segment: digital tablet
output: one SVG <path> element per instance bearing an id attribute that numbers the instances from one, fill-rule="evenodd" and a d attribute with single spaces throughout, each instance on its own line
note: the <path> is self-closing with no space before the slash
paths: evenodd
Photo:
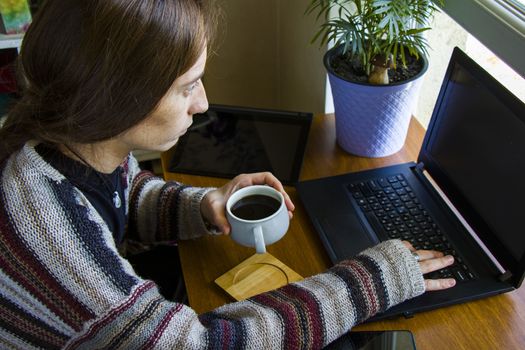
<path id="1" fill-rule="evenodd" d="M 293 184 L 298 181 L 309 131 L 312 119 L 312 113 L 281 111 L 219 105 L 211 105 L 207 113 L 195 115 L 193 123 L 187 133 L 181 137 L 175 148 L 174 154 L 169 166 L 170 172 L 186 173 L 200 175 L 231 178 L 239 174 L 266 171 L 271 171 L 283 184 Z"/>

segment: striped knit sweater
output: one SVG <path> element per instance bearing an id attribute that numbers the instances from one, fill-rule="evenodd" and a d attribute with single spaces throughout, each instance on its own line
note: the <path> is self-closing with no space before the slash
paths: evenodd
<path id="1" fill-rule="evenodd" d="M 202 348 L 271 349 L 294 349 L 319 348 L 329 343 L 361 321 L 398 303 L 423 293 L 424 285 L 420 269 L 408 250 L 398 241 L 386 242 L 332 268 L 326 272 L 246 300 L 225 305 L 211 312 L 199 315 L 187 306 L 168 301 L 162 298 L 153 282 L 141 279 L 119 253 L 112 236 L 101 217 L 79 190 L 40 157 L 31 142 L 0 165 L 0 348 L 12 349 L 55 348 L 78 349 L 198 349 Z M 126 200 L 128 215 L 128 236 L 147 242 L 195 238 L 208 233 L 200 214 L 200 200 L 209 189 L 188 187 L 174 182 L 169 183 L 139 170 L 136 160 L 131 155 L 123 164 L 127 179 Z"/>

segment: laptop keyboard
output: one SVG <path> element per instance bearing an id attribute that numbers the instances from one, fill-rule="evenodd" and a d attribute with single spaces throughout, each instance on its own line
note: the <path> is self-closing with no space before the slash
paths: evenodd
<path id="1" fill-rule="evenodd" d="M 353 183 L 347 186 L 353 197 L 371 224 L 382 228 L 390 238 L 396 238 L 408 241 L 417 249 L 434 250 L 440 251 L 447 255 L 454 255 L 455 263 L 447 268 L 427 274 L 426 278 L 444 278 L 453 277 L 459 282 L 475 279 L 475 276 L 435 222 L 432 217 L 420 202 L 410 186 L 402 174 L 375 179 L 364 182 Z"/>

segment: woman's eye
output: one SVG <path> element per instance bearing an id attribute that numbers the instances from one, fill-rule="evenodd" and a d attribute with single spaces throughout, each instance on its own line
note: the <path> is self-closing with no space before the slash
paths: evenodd
<path id="1" fill-rule="evenodd" d="M 200 80 L 199 80 L 195 82 L 188 87 L 185 91 L 187 95 L 191 95 L 193 91 L 198 85 Z"/>

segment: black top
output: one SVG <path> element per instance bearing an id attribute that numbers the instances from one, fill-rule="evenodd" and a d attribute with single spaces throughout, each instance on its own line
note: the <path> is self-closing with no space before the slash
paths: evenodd
<path id="1" fill-rule="evenodd" d="M 61 173 L 75 186 L 80 189 L 101 216 L 108 226 L 112 233 L 116 244 L 120 244 L 123 238 L 126 220 L 125 206 L 122 175 L 122 169 L 120 166 L 111 173 L 107 174 L 99 172 L 81 162 L 71 159 L 56 149 L 50 147 L 43 144 L 38 144 L 35 149 L 43 158 Z M 113 193 L 117 191 L 121 200 L 120 208 L 116 208 L 113 202 Z"/>

